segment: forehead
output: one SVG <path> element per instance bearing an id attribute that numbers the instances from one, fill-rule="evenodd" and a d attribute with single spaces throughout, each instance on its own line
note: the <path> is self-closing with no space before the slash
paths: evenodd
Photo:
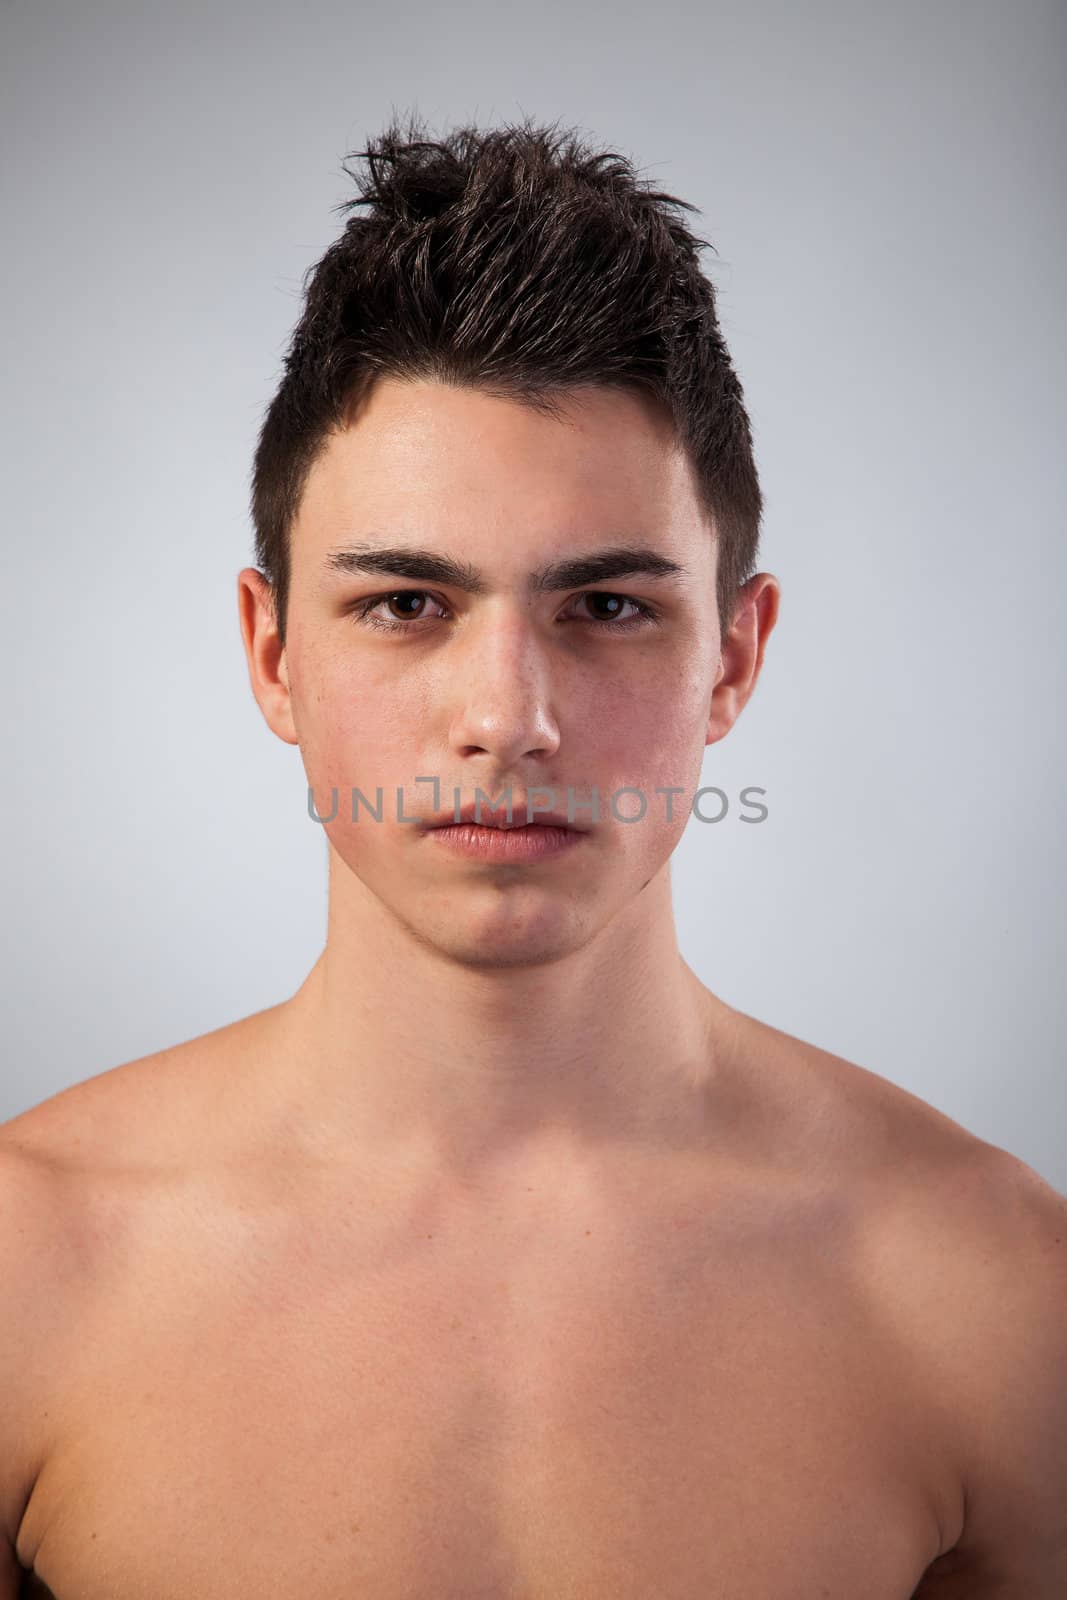
<path id="1" fill-rule="evenodd" d="M 636 392 L 587 387 L 553 397 L 556 415 L 473 389 L 426 381 L 410 382 L 380 379 L 348 426 L 332 434 L 311 469 L 294 529 L 294 559 L 317 559 L 341 536 L 382 529 L 390 536 L 464 548 L 488 539 L 498 549 L 541 541 L 618 537 L 621 531 L 652 537 L 709 539 L 710 530 L 666 408 Z"/>

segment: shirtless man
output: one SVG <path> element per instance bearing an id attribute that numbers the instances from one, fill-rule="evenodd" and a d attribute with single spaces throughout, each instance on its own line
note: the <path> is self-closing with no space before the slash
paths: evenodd
<path id="1" fill-rule="evenodd" d="M 688 820 L 705 746 L 725 736 L 753 691 L 779 603 L 775 577 L 752 571 L 759 503 L 746 416 L 689 234 L 616 163 L 590 161 L 576 143 L 528 127 L 416 145 L 392 132 L 372 149 L 369 201 L 319 267 L 258 452 L 253 503 L 261 567 L 239 573 L 240 618 L 254 696 L 272 732 L 299 749 L 329 848 L 326 946 L 297 994 L 257 1015 L 67 1089 L 0 1128 L 0 1592 L 82 1600 L 900 1600 L 910 1596 L 1058 1600 L 1067 1593 L 1067 1203 L 1029 1168 L 879 1076 L 756 1021 L 709 992 L 678 954 L 668 860 Z M 510 789 L 514 812 L 482 802 L 487 825 L 448 827 L 455 808 Z"/>

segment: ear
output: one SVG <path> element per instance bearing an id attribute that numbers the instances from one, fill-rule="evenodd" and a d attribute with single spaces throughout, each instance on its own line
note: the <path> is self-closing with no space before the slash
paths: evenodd
<path id="1" fill-rule="evenodd" d="M 709 745 L 719 741 L 728 733 L 753 692 L 761 668 L 767 640 L 777 620 L 781 585 L 770 573 L 759 573 L 750 578 L 740 589 L 728 633 L 722 643 L 719 665 L 712 696 L 705 743 Z"/>
<path id="2" fill-rule="evenodd" d="M 284 742 L 296 745 L 298 740 L 293 717 L 285 650 L 279 638 L 273 588 L 258 569 L 248 567 L 238 573 L 238 599 L 240 624 L 252 690 L 268 726 Z"/>

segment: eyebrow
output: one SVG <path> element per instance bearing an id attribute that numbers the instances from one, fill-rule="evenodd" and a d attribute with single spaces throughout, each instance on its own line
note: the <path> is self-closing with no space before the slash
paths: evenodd
<path id="1" fill-rule="evenodd" d="M 328 570 L 352 574 L 379 574 L 443 584 L 477 595 L 488 593 L 488 579 L 469 563 L 424 548 L 379 546 L 369 543 L 355 543 L 329 551 L 325 563 Z M 684 566 L 646 546 L 621 545 L 558 561 L 527 575 L 527 589 L 532 593 L 548 593 L 606 582 L 612 579 L 637 576 L 671 579 L 688 575 Z"/>

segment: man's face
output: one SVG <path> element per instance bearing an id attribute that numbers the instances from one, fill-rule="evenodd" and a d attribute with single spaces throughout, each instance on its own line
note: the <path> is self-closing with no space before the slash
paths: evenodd
<path id="1" fill-rule="evenodd" d="M 325 825 L 332 848 L 363 886 L 423 942 L 466 964 L 494 966 L 548 963 L 585 944 L 635 900 L 666 864 L 685 826 L 699 777 L 719 654 L 714 541 L 665 414 L 638 395 L 588 388 L 561 400 L 563 421 L 470 389 L 383 380 L 348 431 L 335 434 L 312 469 L 293 532 L 286 656 L 292 720 L 318 813 L 328 817 L 337 788 L 337 815 Z M 571 794 L 582 836 L 570 849 L 534 860 L 511 861 L 456 855 L 424 826 L 398 820 L 397 790 L 408 817 L 451 811 L 458 787 L 461 805 L 510 788 L 521 823 L 526 799 L 565 811 Z M 530 586 L 531 574 L 621 548 L 638 548 L 675 565 L 677 573 L 639 572 L 592 582 Z M 474 574 L 480 587 L 345 566 L 336 553 L 387 548 L 446 557 Z M 610 800 L 621 789 L 639 790 L 646 807 L 641 821 L 617 821 Z M 352 820 L 353 788 L 375 805 L 382 790 L 381 823 L 362 804 Z M 640 813 L 641 797 L 624 793 L 615 802 L 623 817 Z M 584 804 L 599 795 L 598 821 Z"/>

